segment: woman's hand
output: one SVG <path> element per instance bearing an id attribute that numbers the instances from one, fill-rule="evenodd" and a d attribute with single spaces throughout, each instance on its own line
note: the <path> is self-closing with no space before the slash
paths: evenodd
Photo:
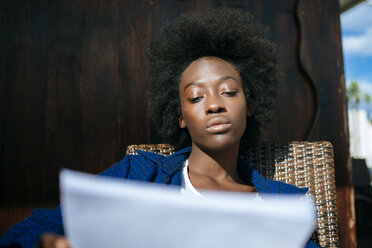
<path id="1" fill-rule="evenodd" d="M 40 238 L 40 240 L 37 246 L 35 247 L 40 248 L 70 248 L 69 244 L 67 240 L 64 236 L 57 235 L 52 233 L 44 233 Z"/>

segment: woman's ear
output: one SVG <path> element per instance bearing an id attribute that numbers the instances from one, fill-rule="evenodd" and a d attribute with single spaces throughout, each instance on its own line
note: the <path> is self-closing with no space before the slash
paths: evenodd
<path id="1" fill-rule="evenodd" d="M 182 129 L 187 127 L 187 126 L 182 114 L 181 114 L 179 118 L 179 125 L 181 129 L 182 127 Z"/>
<path id="2" fill-rule="evenodd" d="M 247 117 L 249 117 L 253 115 L 254 113 L 254 109 L 253 104 L 249 103 L 247 103 Z"/>

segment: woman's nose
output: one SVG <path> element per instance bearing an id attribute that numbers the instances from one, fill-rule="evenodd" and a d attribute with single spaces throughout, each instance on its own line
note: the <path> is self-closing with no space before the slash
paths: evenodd
<path id="1" fill-rule="evenodd" d="M 222 100 L 217 96 L 210 96 L 207 98 L 206 105 L 206 114 L 221 113 L 226 111 L 226 109 Z"/>

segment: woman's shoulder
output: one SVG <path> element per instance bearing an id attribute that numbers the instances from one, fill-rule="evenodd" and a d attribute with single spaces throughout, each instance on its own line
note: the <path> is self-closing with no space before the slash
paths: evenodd
<path id="1" fill-rule="evenodd" d="M 263 176 L 252 166 L 246 161 L 242 159 L 239 159 L 239 172 L 243 179 L 244 180 L 252 184 L 256 189 L 258 193 L 274 193 L 297 194 L 305 194 L 309 190 L 306 188 L 299 188 L 293 185 L 285 183 L 280 181 L 276 181 L 271 179 L 268 179 Z"/>
<path id="2" fill-rule="evenodd" d="M 138 150 L 135 155 L 127 155 L 120 161 L 110 167 L 101 173 L 100 175 L 119 178 L 126 178 L 130 179 L 151 181 L 157 174 L 173 175 L 174 174 L 182 169 L 183 164 L 192 148 L 186 148 L 171 154 L 173 155 L 165 156 L 160 154 Z"/>
<path id="3" fill-rule="evenodd" d="M 141 152 L 135 155 L 125 155 L 125 157 L 102 172 L 99 175 L 117 178 L 129 178 L 133 179 L 134 175 L 141 175 L 146 174 L 153 171 L 157 169 L 157 164 L 160 158 L 156 155 L 152 153 L 146 152 L 146 154 Z"/>

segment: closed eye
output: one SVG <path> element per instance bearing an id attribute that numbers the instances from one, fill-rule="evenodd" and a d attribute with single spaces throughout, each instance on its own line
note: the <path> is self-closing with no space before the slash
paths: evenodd
<path id="1" fill-rule="evenodd" d="M 239 92 L 235 91 L 226 91 L 228 92 L 224 92 L 221 94 L 228 96 L 234 96 Z"/>
<path id="2" fill-rule="evenodd" d="M 191 103 L 195 103 L 199 102 L 202 98 L 203 97 L 192 97 L 194 98 L 190 98 L 189 100 Z"/>

